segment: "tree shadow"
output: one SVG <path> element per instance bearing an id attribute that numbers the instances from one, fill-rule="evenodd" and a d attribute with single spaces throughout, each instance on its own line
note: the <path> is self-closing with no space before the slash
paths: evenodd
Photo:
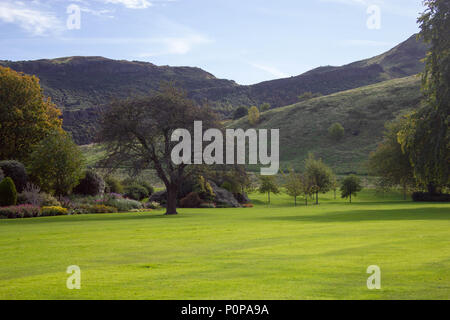
<path id="1" fill-rule="evenodd" d="M 365 210 L 354 210 L 350 212 L 329 212 L 325 214 L 309 215 L 273 216 L 261 218 L 263 219 L 280 221 L 280 220 L 296 222 L 295 221 L 332 223 L 337 222 L 348 222 L 371 221 L 391 221 L 398 220 L 396 221 L 413 220 L 450 220 L 450 208 L 422 207 L 420 208 L 409 209 Z"/>

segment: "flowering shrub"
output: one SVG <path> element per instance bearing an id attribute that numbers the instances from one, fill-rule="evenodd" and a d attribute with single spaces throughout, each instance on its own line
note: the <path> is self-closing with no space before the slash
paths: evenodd
<path id="1" fill-rule="evenodd" d="M 105 205 L 111 206 L 117 208 L 119 212 L 126 212 L 137 209 L 142 209 L 143 207 L 142 203 L 138 201 L 133 200 L 129 199 L 111 199 L 105 203 L 107 204 Z"/>
<path id="2" fill-rule="evenodd" d="M 26 218 L 37 217 L 41 215 L 39 207 L 31 205 L 20 205 L 18 206 L 0 207 L 0 219 L 4 219 L 8 218 L 11 219 L 22 218 Z"/>
<path id="3" fill-rule="evenodd" d="M 97 204 L 89 207 L 89 212 L 87 213 L 117 213 L 117 208 L 111 206 L 107 206 L 102 204 Z"/>
<path id="4" fill-rule="evenodd" d="M 60 207 L 61 206 L 45 206 L 41 208 L 41 215 L 44 216 L 54 216 L 67 215 L 68 213 L 68 209 Z"/>
<path id="5" fill-rule="evenodd" d="M 145 207 L 151 209 L 159 209 L 161 208 L 161 204 L 155 201 L 151 202 L 149 202 L 145 204 Z"/>

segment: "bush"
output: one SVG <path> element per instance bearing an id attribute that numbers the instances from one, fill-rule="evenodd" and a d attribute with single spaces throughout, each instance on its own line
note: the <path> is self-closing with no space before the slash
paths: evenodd
<path id="1" fill-rule="evenodd" d="M 153 209 L 159 209 L 161 208 L 161 204 L 155 201 L 151 202 L 150 202 L 145 205 L 146 208 Z"/>
<path id="2" fill-rule="evenodd" d="M 204 200 L 207 202 L 211 202 L 215 200 L 216 195 L 215 195 L 212 187 L 208 181 L 202 176 L 199 176 L 197 182 L 197 183 L 194 188 L 194 192 L 196 192 L 202 200 Z"/>
<path id="3" fill-rule="evenodd" d="M 61 206 L 60 200 L 59 202 L 54 196 L 53 196 L 47 193 L 41 193 L 42 197 L 42 206 L 55 206 L 53 207 Z"/>
<path id="4" fill-rule="evenodd" d="M 183 208 L 198 208 L 202 202 L 197 192 L 191 192 L 184 198 L 180 200 L 180 206 Z"/>
<path id="5" fill-rule="evenodd" d="M 27 183 L 27 185 L 23 191 L 23 192 L 18 195 L 17 202 L 19 204 L 30 204 L 36 206 L 42 206 L 43 202 L 43 197 L 38 186 L 35 185 L 30 183 Z"/>
<path id="6" fill-rule="evenodd" d="M 75 194 L 91 196 L 95 196 L 103 193 L 105 189 L 105 182 L 101 176 L 91 170 L 87 170 L 84 178 L 80 180 L 79 184 L 75 187 L 73 191 Z"/>
<path id="7" fill-rule="evenodd" d="M 61 206 L 45 206 L 41 208 L 41 215 L 44 216 L 56 216 L 67 215 L 68 213 L 68 209 L 60 207 Z"/>
<path id="8" fill-rule="evenodd" d="M 344 127 L 339 123 L 335 123 L 329 127 L 328 132 L 330 138 L 335 141 L 339 141 L 344 137 L 345 131 Z"/>
<path id="9" fill-rule="evenodd" d="M 111 199 L 106 202 L 106 205 L 114 207 L 120 212 L 128 212 L 132 210 L 141 209 L 143 208 L 142 204 L 138 201 L 130 199 Z"/>
<path id="10" fill-rule="evenodd" d="M 4 176 L 3 170 L 0 168 L 0 182 L 3 180 Z"/>
<path id="11" fill-rule="evenodd" d="M 413 201 L 418 202 L 450 202 L 450 194 L 433 194 L 421 192 L 413 192 L 412 197 Z"/>
<path id="12" fill-rule="evenodd" d="M 88 211 L 88 213 L 117 213 L 118 211 L 118 209 L 116 207 L 108 206 L 101 204 L 95 204 L 97 205 L 93 205 L 89 206 Z"/>
<path id="13" fill-rule="evenodd" d="M 0 184 L 0 206 L 12 206 L 16 205 L 17 201 L 17 193 L 16 188 L 13 181 L 9 176 L 1 181 Z"/>
<path id="14" fill-rule="evenodd" d="M 233 188 L 230 182 L 226 181 L 221 185 L 221 189 L 222 188 L 230 192 L 234 191 L 233 190 Z"/>
<path id="15" fill-rule="evenodd" d="M 151 184 L 145 181 L 139 181 L 137 184 L 142 186 L 143 187 L 147 190 L 147 196 L 151 196 L 154 192 L 154 189 L 152 185 L 151 187 Z"/>
<path id="16" fill-rule="evenodd" d="M 144 187 L 140 185 L 136 184 L 134 184 L 125 188 L 125 197 L 135 200 L 140 201 L 148 197 L 148 190 Z"/>
<path id="17" fill-rule="evenodd" d="M 106 188 L 106 192 L 111 193 L 119 194 L 123 194 L 124 192 L 124 188 L 120 181 L 112 177 L 109 177 L 105 179 Z"/>
<path id="18" fill-rule="evenodd" d="M 0 219 L 4 219 L 7 218 L 11 219 L 22 218 L 26 218 L 37 217 L 41 215 L 39 206 L 27 205 L 18 205 L 20 206 L 16 206 L 2 207 L 0 209 Z"/>
<path id="19" fill-rule="evenodd" d="M 14 182 L 17 191 L 22 192 L 26 185 L 28 180 L 27 172 L 23 164 L 17 161 L 13 160 L 6 160 L 4 161 L 0 161 L 0 168 L 3 172 L 4 177 L 10 177 Z"/>

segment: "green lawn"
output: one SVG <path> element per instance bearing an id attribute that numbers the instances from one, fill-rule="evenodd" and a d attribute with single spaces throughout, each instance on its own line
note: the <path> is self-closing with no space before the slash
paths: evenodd
<path id="1" fill-rule="evenodd" d="M 273 196 L 273 205 L 268 207 L 263 203 L 264 195 L 253 195 L 257 207 L 250 209 L 185 209 L 176 217 L 163 216 L 161 211 L 145 213 L 51 217 L 20 220 L 0 220 L 0 299 L 443 299 L 450 299 L 450 205 L 405 202 L 394 196 L 378 200 L 369 192 L 364 192 L 351 205 L 341 200 L 332 200 L 332 195 L 322 196 L 323 202 L 318 206 L 300 206 L 295 209 L 287 195 Z M 70 265 L 79 265 L 82 272 L 81 290 L 67 290 L 66 285 L 66 268 Z M 380 265 L 382 274 L 382 290 L 368 291 L 366 268 L 371 265 Z"/>

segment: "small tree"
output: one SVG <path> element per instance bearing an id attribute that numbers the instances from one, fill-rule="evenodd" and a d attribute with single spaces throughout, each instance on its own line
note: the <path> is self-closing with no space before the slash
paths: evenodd
<path id="1" fill-rule="evenodd" d="M 248 115 L 248 108 L 243 106 L 241 106 L 236 109 L 233 114 L 233 119 L 236 120 L 242 118 L 247 115 Z"/>
<path id="2" fill-rule="evenodd" d="M 257 107 L 256 106 L 252 106 L 248 111 L 248 116 L 249 122 L 251 125 L 255 125 L 258 124 L 260 117 L 260 113 Z"/>
<path id="3" fill-rule="evenodd" d="M 74 188 L 73 192 L 77 194 L 91 196 L 95 196 L 103 193 L 105 189 L 105 182 L 101 176 L 91 170 L 87 170 L 83 179 L 81 179 L 78 185 Z"/>
<path id="4" fill-rule="evenodd" d="M 334 192 L 334 200 L 336 200 L 336 192 L 339 186 L 336 176 L 336 175 L 333 174 L 331 178 L 331 190 L 335 191 Z"/>
<path id="5" fill-rule="evenodd" d="M 316 160 L 311 152 L 305 162 L 306 175 L 309 182 L 315 189 L 316 200 L 316 204 L 319 204 L 318 197 L 319 192 L 324 193 L 328 192 L 331 187 L 331 181 L 333 174 L 332 170 L 321 161 L 323 160 Z"/>
<path id="6" fill-rule="evenodd" d="M 342 181 L 341 190 L 341 194 L 342 198 L 349 198 L 350 200 L 350 204 L 352 201 L 352 195 L 356 196 L 356 193 L 362 190 L 361 181 L 358 176 L 353 175 L 351 175 L 347 177 Z"/>
<path id="7" fill-rule="evenodd" d="M 271 201 L 270 198 L 270 194 L 272 193 L 277 194 L 280 192 L 277 185 L 276 180 L 274 176 L 260 176 L 260 184 L 259 189 L 258 189 L 260 193 L 267 193 L 268 195 L 268 203 L 269 205 Z"/>
<path id="8" fill-rule="evenodd" d="M 330 126 L 328 130 L 329 136 L 332 140 L 337 141 L 341 141 L 344 136 L 345 130 L 343 126 L 339 123 L 334 123 L 334 124 Z"/>
<path id="9" fill-rule="evenodd" d="M 46 192 L 51 192 L 59 196 L 65 195 L 71 192 L 83 176 L 84 157 L 78 147 L 73 141 L 69 134 L 62 131 L 55 131 L 39 143 L 34 149 L 30 157 L 29 170 L 33 180 Z"/>
<path id="10" fill-rule="evenodd" d="M 294 206 L 298 205 L 297 204 L 297 197 L 303 194 L 304 193 L 302 177 L 301 174 L 297 173 L 293 170 L 290 170 L 289 174 L 285 176 L 285 187 L 288 195 L 294 197 Z"/>
<path id="11" fill-rule="evenodd" d="M 268 103 L 263 103 L 260 107 L 260 111 L 263 112 L 267 111 L 271 109 L 271 105 Z"/>

